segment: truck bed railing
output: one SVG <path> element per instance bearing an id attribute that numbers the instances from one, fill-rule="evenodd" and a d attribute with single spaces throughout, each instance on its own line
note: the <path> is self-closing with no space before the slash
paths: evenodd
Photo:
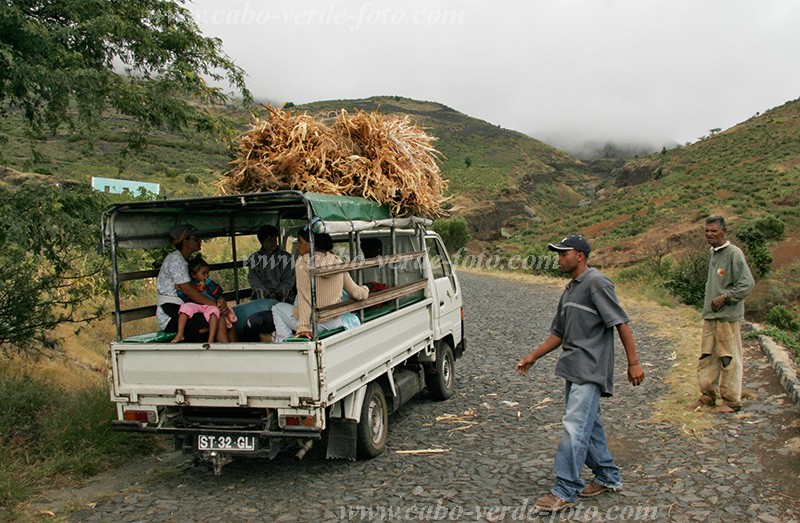
<path id="1" fill-rule="evenodd" d="M 126 272 L 118 274 L 118 281 L 122 282 L 153 278 L 157 278 L 160 268 L 154 269 Z M 222 262 L 218 263 L 213 263 L 209 264 L 211 272 L 222 269 L 234 269 L 244 267 L 246 267 L 246 262 Z"/>
<path id="2" fill-rule="evenodd" d="M 318 309 L 318 321 L 325 322 L 345 312 L 352 312 L 396 299 L 418 291 L 426 287 L 427 279 L 421 279 L 416 281 L 375 293 L 365 300 L 360 301 L 351 299 L 341 303 Z M 323 267 L 316 269 L 316 275 L 321 277 L 348 271 L 424 259 L 425 251 L 415 251 L 409 253 L 381 256 Z M 155 316 L 156 312 L 156 304 L 119 310 L 119 320 L 122 324 Z M 133 271 L 119 274 L 118 281 L 122 282 L 153 278 L 157 277 L 160 269 Z M 251 288 L 227 291 L 222 295 L 227 299 L 237 298 L 241 299 L 249 297 L 252 292 Z M 230 269 L 235 269 L 243 266 L 242 262 L 224 262 L 211 264 L 211 270 Z"/>
<path id="3" fill-rule="evenodd" d="M 426 288 L 428 281 L 426 277 L 406 284 L 393 286 L 386 290 L 374 293 L 364 300 L 355 300 L 351 298 L 346 301 L 317 309 L 317 321 L 324 323 L 344 313 L 361 310 L 380 303 L 394 301 L 394 308 L 398 309 L 400 305 L 396 299 L 408 295 Z M 426 251 L 415 251 L 406 253 L 382 256 L 321 267 L 314 269 L 314 274 L 319 277 L 372 267 L 409 262 L 415 260 L 423 260 L 426 255 Z"/>
<path id="4" fill-rule="evenodd" d="M 422 259 L 426 255 L 425 251 L 415 251 L 412 252 L 394 255 L 390 255 L 382 256 L 322 267 L 315 269 L 316 275 L 322 277 L 342 272 L 379 266 L 409 261 L 416 259 Z"/>
<path id="5" fill-rule="evenodd" d="M 420 280 L 372 294 L 364 300 L 358 300 L 350 299 L 346 301 L 318 309 L 318 317 L 320 322 L 326 322 L 344 313 L 358 310 L 370 307 L 377 304 L 387 302 L 426 288 L 428 283 L 428 279 L 420 279 Z"/>

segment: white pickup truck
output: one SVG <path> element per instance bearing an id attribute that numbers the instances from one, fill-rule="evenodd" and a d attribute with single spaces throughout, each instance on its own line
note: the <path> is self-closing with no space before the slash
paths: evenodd
<path id="1" fill-rule="evenodd" d="M 377 457 L 387 444 L 388 415 L 425 388 L 438 401 L 452 396 L 455 386 L 455 361 L 465 350 L 461 288 L 440 237 L 425 230 L 431 222 L 422 218 L 392 218 L 385 207 L 361 198 L 283 191 L 219 197 L 138 202 L 113 205 L 102 214 L 103 249 L 111 258 L 117 338 L 109 350 L 110 394 L 119 418 L 111 423 L 116 430 L 175 435 L 176 447 L 211 464 L 216 474 L 235 456 L 275 457 L 281 450 L 292 450 L 301 458 L 316 441 L 325 443 L 328 457 L 353 459 Z M 124 337 L 122 328 L 132 321 L 153 322 L 157 269 L 130 268 L 132 260 L 145 258 L 125 254 L 125 250 L 169 247 L 168 229 L 186 221 L 199 229 L 202 239 L 223 238 L 231 260 L 211 265 L 212 274 L 228 274 L 226 298 L 239 304 L 235 308 L 241 325 L 251 313 L 271 307 L 271 300 L 246 301 L 251 289 L 239 287 L 246 270 L 236 246 L 266 223 L 278 227 L 287 248 L 299 229 L 308 225 L 333 237 L 337 251 L 345 261 L 337 266 L 313 269 L 314 252 L 312 243 L 312 282 L 325 273 L 348 271 L 356 282 L 381 281 L 389 287 L 358 302 L 352 300 L 319 309 L 312 291 L 312 339 L 291 338 L 281 343 L 168 343 L 173 334 L 161 332 Z M 319 331 L 316 325 L 346 311 L 359 315 L 360 325 L 349 330 Z M 148 305 L 124 308 L 132 300 L 125 289 L 138 284 L 139 299 L 152 297 Z M 380 255 L 365 259 L 360 247 L 367 237 L 373 246 L 379 241 Z"/>

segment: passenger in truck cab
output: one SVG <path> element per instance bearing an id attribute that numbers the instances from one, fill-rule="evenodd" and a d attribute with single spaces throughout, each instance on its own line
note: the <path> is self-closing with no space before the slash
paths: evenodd
<path id="1" fill-rule="evenodd" d="M 297 291 L 296 306 L 280 302 L 273 306 L 273 318 L 276 330 L 275 342 L 280 342 L 292 335 L 292 331 L 296 331 L 296 337 L 312 337 L 311 318 L 310 241 L 310 230 L 306 227 L 298 233 L 298 249 L 299 257 L 295 266 Z M 339 303 L 342 299 L 342 290 L 346 291 L 351 298 L 364 301 L 369 295 L 369 289 L 365 286 L 359 286 L 353 281 L 347 271 L 316 278 L 316 305 L 320 308 Z M 341 263 L 340 258 L 333 253 L 333 242 L 330 235 L 323 233 L 314 233 L 315 267 L 320 268 Z M 343 327 L 343 317 L 339 316 L 326 322 L 318 324 L 318 332 Z"/>
<path id="2" fill-rule="evenodd" d="M 362 269 L 362 280 L 372 294 L 388 289 L 390 280 L 388 265 L 384 264 L 376 267 L 370 267 Z M 360 242 L 361 253 L 364 259 L 371 259 L 381 257 L 383 253 L 382 241 L 378 238 L 363 238 Z M 383 305 L 383 302 L 372 306 L 377 307 Z"/>
<path id="3" fill-rule="evenodd" d="M 157 302 L 156 317 L 159 329 L 166 332 L 177 332 L 180 307 L 185 303 L 178 295 L 178 290 L 193 302 L 206 305 L 216 305 L 224 315 L 228 310 L 227 302 L 221 296 L 215 300 L 208 297 L 191 285 L 191 276 L 189 271 L 188 260 L 191 254 L 200 251 L 202 242 L 198 235 L 198 230 L 189 223 L 173 226 L 168 233 L 175 250 L 164 259 L 157 277 Z M 202 314 L 196 314 L 185 323 L 184 340 L 188 342 L 202 342 L 208 339 L 209 323 Z"/>

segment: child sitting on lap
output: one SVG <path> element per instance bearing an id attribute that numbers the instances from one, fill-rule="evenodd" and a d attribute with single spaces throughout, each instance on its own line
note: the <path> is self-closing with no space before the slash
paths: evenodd
<path id="1" fill-rule="evenodd" d="M 209 324 L 209 334 L 208 339 L 209 343 L 216 341 L 228 342 L 227 332 L 238 319 L 232 309 L 227 309 L 223 317 L 224 321 L 219 321 L 221 311 L 217 306 L 200 304 L 189 301 L 187 297 L 179 291 L 178 295 L 187 302 L 180 306 L 178 321 L 178 331 L 171 343 L 178 343 L 184 339 L 184 330 L 189 318 L 196 313 L 202 313 Z M 198 256 L 188 262 L 189 273 L 192 278 L 191 285 L 211 299 L 216 300 L 223 294 L 223 288 L 209 278 L 210 266 L 202 257 Z"/>

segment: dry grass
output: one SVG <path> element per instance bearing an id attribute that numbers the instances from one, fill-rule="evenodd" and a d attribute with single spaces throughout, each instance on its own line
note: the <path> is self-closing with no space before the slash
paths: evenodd
<path id="1" fill-rule="evenodd" d="M 0 353 L 0 369 L 5 369 L 0 376 L 5 377 L 21 374 L 65 390 L 77 390 L 84 389 L 89 385 L 98 385 L 106 382 L 106 354 L 110 342 L 115 336 L 114 326 L 110 316 L 84 324 L 62 324 L 51 333 L 56 342 L 56 349 L 41 348 L 37 354 L 18 353 L 11 351 L 4 354 Z"/>
<path id="2" fill-rule="evenodd" d="M 669 423 L 681 428 L 684 432 L 691 435 L 701 432 L 714 424 L 713 419 L 702 412 L 689 410 L 688 406 L 699 397 L 696 369 L 702 324 L 699 313 L 690 307 L 681 305 L 673 307 L 662 306 L 648 298 L 641 295 L 623 285 L 617 289 L 622 303 L 633 321 L 645 324 L 648 328 L 650 335 L 667 341 L 669 349 L 659 356 L 672 361 L 672 367 L 663 380 L 669 387 L 669 392 L 661 397 L 651 405 L 653 409 L 653 421 Z"/>
<path id="3" fill-rule="evenodd" d="M 566 283 L 566 279 L 549 276 L 534 274 L 528 274 L 520 272 L 494 270 L 490 271 L 477 268 L 468 268 L 456 267 L 457 273 L 468 273 L 478 275 L 496 277 L 511 280 L 542 285 L 546 285 L 563 288 Z"/>
<path id="4" fill-rule="evenodd" d="M 389 206 L 394 215 L 420 214 L 432 217 L 443 215 L 441 207 L 447 187 L 440 174 L 439 161 L 442 157 L 432 144 L 434 139 L 421 128 L 412 124 L 408 115 L 387 115 L 358 111 L 352 115 L 344 110 L 339 111 L 334 122 L 329 125 L 306 114 L 294 114 L 269 106 L 269 120 L 255 119 L 249 132 L 242 136 L 237 158 L 232 162 L 233 167 L 217 182 L 220 191 L 227 194 L 290 189 L 330 194 L 362 196 Z"/>

